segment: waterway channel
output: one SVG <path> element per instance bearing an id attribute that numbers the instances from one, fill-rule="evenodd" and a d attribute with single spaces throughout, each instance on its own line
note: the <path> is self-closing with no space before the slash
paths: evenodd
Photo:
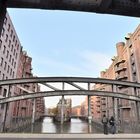
<path id="1" fill-rule="evenodd" d="M 29 125 L 27 126 L 14 131 L 12 132 L 27 133 L 55 133 L 59 134 L 66 133 L 64 134 L 73 133 L 103 133 L 103 126 L 98 123 L 100 122 L 96 123 L 96 122 L 89 124 L 87 121 L 79 119 L 80 118 L 72 118 L 70 122 L 66 122 L 63 124 L 56 122 L 53 121 L 53 118 L 49 117 L 44 117 L 43 120 L 35 122 L 33 125 Z M 119 129 L 118 133 L 140 133 L 140 126 L 138 123 L 137 126 L 131 125 L 126 125 L 123 127 L 117 129 Z"/>
<path id="2" fill-rule="evenodd" d="M 27 132 L 32 133 L 103 133 L 101 128 L 96 127 L 91 124 L 90 126 L 87 121 L 84 121 L 80 119 L 76 118 L 72 118 L 70 122 L 65 122 L 64 124 L 56 123 L 58 122 L 53 122 L 53 119 L 49 117 L 45 117 L 42 121 L 43 122 L 36 122 L 32 127 L 28 127 L 27 129 L 21 131 L 27 133 Z"/>

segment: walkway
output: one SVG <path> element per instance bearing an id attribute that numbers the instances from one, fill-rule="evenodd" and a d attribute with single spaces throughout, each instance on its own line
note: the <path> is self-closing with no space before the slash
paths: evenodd
<path id="1" fill-rule="evenodd" d="M 87 140 L 140 140 L 140 134 L 117 134 L 113 135 L 111 134 L 107 135 L 101 134 L 19 134 L 21 133 L 15 134 L 10 134 L 4 133 L 6 134 L 1 133 L 3 134 L 0 134 L 0 139 L 5 140 L 36 140 L 34 139 L 41 140 L 58 140 L 62 139 L 69 140 L 78 140 L 82 139 Z"/>

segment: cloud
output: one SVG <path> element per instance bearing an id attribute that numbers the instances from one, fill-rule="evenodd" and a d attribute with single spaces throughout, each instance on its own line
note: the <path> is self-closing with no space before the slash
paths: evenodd
<path id="1" fill-rule="evenodd" d="M 70 74 L 73 76 L 90 76 L 99 77 L 100 70 L 101 71 L 107 68 L 108 68 L 111 63 L 111 56 L 102 53 L 90 51 L 84 50 L 82 51 L 78 52 L 75 52 L 77 57 L 78 61 L 74 61 L 73 63 L 67 63 L 64 61 L 60 61 L 60 59 L 52 58 L 54 57 L 48 57 L 44 56 L 40 57 L 39 61 L 37 61 L 35 62 L 39 65 L 41 65 L 42 69 L 45 67 L 46 67 L 45 72 L 46 72 L 49 66 L 50 74 L 52 71 L 52 75 L 59 74 L 56 76 L 62 76 L 62 74 L 66 75 Z M 46 97 L 45 99 L 45 103 L 46 107 L 52 107 L 56 106 L 58 102 L 61 97 L 60 96 L 58 97 Z M 81 96 L 79 97 L 75 96 L 71 96 L 72 100 L 72 104 L 73 106 L 80 105 L 81 103 L 85 98 L 85 96 Z M 57 83 L 55 85 L 56 87 L 61 89 L 62 87 L 62 85 L 60 84 L 56 85 Z M 46 87 L 43 89 L 43 85 L 42 87 L 42 91 L 43 90 L 46 90 Z M 68 90 L 70 88 L 72 88 L 67 86 Z M 85 85 L 81 85 L 80 83 L 80 85 L 85 87 Z M 61 72 L 60 70 L 61 68 Z M 80 63 L 77 63 L 78 62 Z M 64 73 L 65 71 L 65 74 Z"/>
<path id="2" fill-rule="evenodd" d="M 80 77 L 78 76 L 89 77 L 99 77 L 100 71 L 104 70 L 104 69 L 108 68 L 111 63 L 111 56 L 99 52 L 95 52 L 87 50 L 84 50 L 80 51 L 75 51 L 74 54 L 69 53 L 67 57 L 62 55 L 56 56 L 58 57 L 52 56 L 42 56 L 38 59 L 34 60 L 35 64 L 34 68 L 41 68 L 39 69 L 34 70 L 39 72 L 36 72 L 42 74 L 40 75 L 59 76 L 75 76 Z"/>
<path id="3" fill-rule="evenodd" d="M 89 71 L 93 72 L 93 73 L 95 72 L 98 73 L 96 72 L 101 73 L 99 72 L 105 69 L 108 68 L 111 63 L 111 56 L 98 52 L 86 51 L 84 51 L 80 53 L 81 56 L 80 57 L 82 58 L 84 67 Z"/>

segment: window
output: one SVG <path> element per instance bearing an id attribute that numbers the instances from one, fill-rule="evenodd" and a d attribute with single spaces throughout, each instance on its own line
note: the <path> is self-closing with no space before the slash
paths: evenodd
<path id="1" fill-rule="evenodd" d="M 7 89 L 4 89 L 3 96 L 6 97 L 7 91 Z"/>
<path id="2" fill-rule="evenodd" d="M 11 41 L 12 40 L 9 40 L 8 48 L 9 47 L 10 49 Z"/>
<path id="3" fill-rule="evenodd" d="M 8 40 L 8 35 L 6 34 L 5 42 L 9 41 Z"/>
<path id="4" fill-rule="evenodd" d="M 13 43 L 15 40 L 15 34 L 13 37 Z"/>
<path id="5" fill-rule="evenodd" d="M 14 63 L 14 59 L 12 59 L 12 67 Z"/>
<path id="6" fill-rule="evenodd" d="M 3 64 L 3 58 L 1 58 L 1 67 Z"/>
<path id="7" fill-rule="evenodd" d="M 18 43 L 17 50 L 19 50 L 19 45 Z"/>
<path id="8" fill-rule="evenodd" d="M 11 51 L 13 51 L 13 46 L 12 44 Z"/>
<path id="9" fill-rule="evenodd" d="M 14 62 L 14 69 L 16 66 L 16 62 Z"/>
<path id="10" fill-rule="evenodd" d="M 2 80 L 4 80 L 5 76 L 3 73 Z"/>
<path id="11" fill-rule="evenodd" d="M 4 22 L 5 26 L 7 23 L 7 17 L 5 17 Z"/>
<path id="12" fill-rule="evenodd" d="M 17 44 L 17 39 L 15 42 L 15 47 Z"/>
<path id="13" fill-rule="evenodd" d="M 14 78 L 14 73 L 13 71 L 12 78 Z"/>
<path id="14" fill-rule="evenodd" d="M 17 52 L 15 58 L 17 59 Z"/>
<path id="15" fill-rule="evenodd" d="M 11 33 L 10 35 L 12 38 L 13 34 L 13 30 L 11 30 Z"/>
<path id="16" fill-rule="evenodd" d="M 14 48 L 14 52 L 13 54 L 15 57 L 15 54 L 16 50 Z"/>
<path id="17" fill-rule="evenodd" d="M 2 30 L 1 35 L 4 36 L 5 30 L 3 27 Z"/>
<path id="18" fill-rule="evenodd" d="M 11 62 L 11 60 L 12 56 L 10 54 L 9 62 Z"/>
<path id="19" fill-rule="evenodd" d="M 6 48 L 6 46 L 4 44 L 3 54 L 5 54 Z"/>
<path id="20" fill-rule="evenodd" d="M 10 24 L 8 24 L 8 29 L 6 30 L 10 31 Z"/>
<path id="21" fill-rule="evenodd" d="M 7 73 L 9 73 L 10 67 L 8 64 Z"/>
<path id="22" fill-rule="evenodd" d="M 6 63 L 5 61 L 4 70 L 6 70 L 7 65 L 7 61 Z"/>
<path id="23" fill-rule="evenodd" d="M 10 71 L 10 77 L 12 74 L 12 67 Z"/>
<path id="24" fill-rule="evenodd" d="M 7 59 L 9 55 L 9 51 L 7 49 L 7 53 L 6 57 Z"/>

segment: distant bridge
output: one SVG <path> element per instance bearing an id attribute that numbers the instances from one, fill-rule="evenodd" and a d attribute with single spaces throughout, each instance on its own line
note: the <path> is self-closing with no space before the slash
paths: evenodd
<path id="1" fill-rule="evenodd" d="M 84 119 L 88 117 L 87 116 L 79 115 L 71 115 L 70 118 L 79 118 L 82 119 L 80 118 Z M 57 115 L 44 115 L 41 117 L 49 117 L 53 118 Z"/>

